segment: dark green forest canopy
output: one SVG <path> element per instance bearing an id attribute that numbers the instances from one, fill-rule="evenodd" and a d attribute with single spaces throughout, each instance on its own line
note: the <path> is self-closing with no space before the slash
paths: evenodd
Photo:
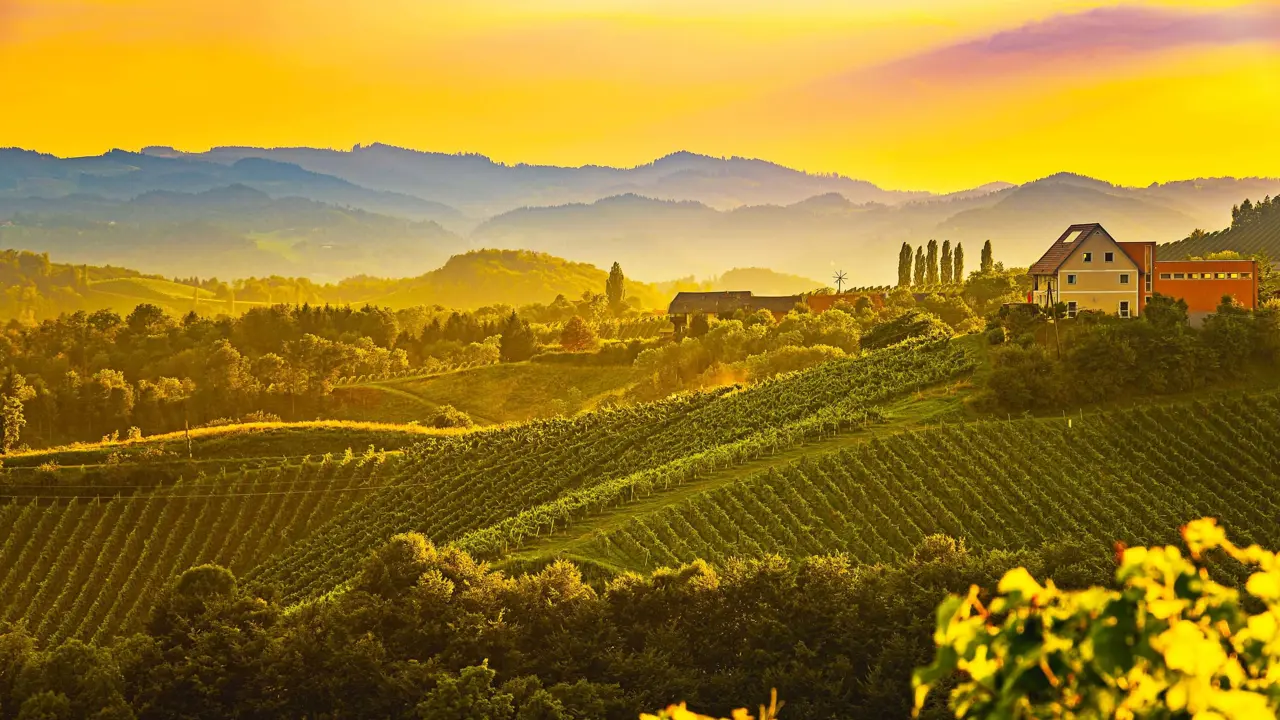
<path id="1" fill-rule="evenodd" d="M 514 720 L 518 718 L 629 719 L 681 697 L 700 709 L 724 714 L 775 687 L 786 701 L 786 718 L 910 717 L 910 672 L 932 654 L 933 607 L 948 593 L 963 592 L 971 583 L 990 586 L 1007 570 L 1022 565 L 1069 588 L 1107 581 L 1112 569 L 1107 555 L 1070 543 L 1053 543 L 1031 553 L 973 553 L 949 537 L 929 537 L 903 565 L 857 567 L 838 555 L 790 561 L 775 557 L 710 566 L 702 562 L 618 579 L 601 588 L 585 584 L 573 564 L 560 562 L 532 575 L 508 577 L 451 548 L 436 548 L 419 535 L 399 535 L 366 558 L 346 592 L 323 602 L 288 611 L 217 566 L 196 567 L 179 577 L 160 598 L 141 633 L 98 648 L 74 641 L 45 647 L 17 626 L 0 629 L 0 714 L 31 718 L 38 708 L 55 708 L 48 717 L 193 718 L 349 717 Z"/>

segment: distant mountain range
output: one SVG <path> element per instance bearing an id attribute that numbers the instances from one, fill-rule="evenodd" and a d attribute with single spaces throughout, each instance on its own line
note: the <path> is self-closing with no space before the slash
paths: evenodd
<path id="1" fill-rule="evenodd" d="M 0 150 L 0 246 L 52 251 L 73 262 L 117 263 L 168 274 L 216 274 L 223 277 L 275 273 L 332 279 L 359 273 L 404 277 L 422 274 L 462 251 L 483 247 L 535 250 L 603 267 L 619 260 L 629 276 L 652 281 L 691 275 L 710 277 L 730 267 L 757 266 L 822 279 L 842 268 L 855 286 L 892 282 L 900 243 L 923 244 L 932 238 L 966 243 L 976 263 L 977 244 L 992 239 L 999 259 L 1010 265 L 1030 264 L 1066 224 L 1101 221 L 1119 239 L 1170 242 L 1187 236 L 1194 228 L 1217 229 L 1230 224 L 1230 208 L 1244 199 L 1280 194 L 1280 179 L 1198 179 L 1133 189 L 1065 172 L 1022 185 L 995 183 L 947 195 L 887 190 L 844 176 L 805 173 L 760 160 L 709 157 L 681 151 L 635 168 L 504 165 L 478 155 L 448 155 L 373 145 L 352 150 L 221 148 L 189 155 L 165 147 L 68 160 L 23 150 Z"/>

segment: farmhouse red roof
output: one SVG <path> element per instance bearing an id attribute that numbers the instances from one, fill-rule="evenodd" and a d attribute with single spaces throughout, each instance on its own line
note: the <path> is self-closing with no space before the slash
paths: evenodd
<path id="1" fill-rule="evenodd" d="M 1028 273 L 1032 275 L 1053 275 L 1068 258 L 1077 245 L 1088 238 L 1095 232 L 1100 231 L 1106 234 L 1105 229 L 1097 223 L 1071 225 L 1037 262 L 1030 267 Z M 1070 242 L 1067 238 L 1073 238 Z"/>

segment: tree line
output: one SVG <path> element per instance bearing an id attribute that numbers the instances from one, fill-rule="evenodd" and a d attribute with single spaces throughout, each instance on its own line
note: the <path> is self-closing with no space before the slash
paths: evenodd
<path id="1" fill-rule="evenodd" d="M 1245 381 L 1270 372 L 1280 360 L 1280 304 L 1271 301 L 1254 312 L 1226 296 L 1198 330 L 1189 326 L 1186 301 L 1156 294 L 1137 319 L 1122 319 L 1097 311 L 1080 312 L 1074 319 L 1059 320 L 1056 341 L 1047 313 L 1036 307 L 1005 308 L 992 321 L 985 338 L 994 346 L 991 355 L 992 371 L 987 380 L 988 402 L 1001 409 L 1042 411 L 1126 398 L 1184 392 L 1223 383 Z"/>
<path id="2" fill-rule="evenodd" d="M 970 553 L 961 540 L 928 536 L 901 566 L 856 566 L 843 555 L 730 561 L 716 568 L 701 561 L 644 575 L 627 574 L 604 582 L 587 582 L 577 566 L 562 560 L 525 576 L 508 576 L 451 547 L 436 548 L 418 534 L 396 536 L 367 559 L 345 591 L 286 613 L 271 588 L 242 583 L 227 570 L 207 564 L 187 571 L 159 598 L 142 632 L 102 647 L 71 641 L 43 648 L 22 627 L 0 626 L 0 718 L 214 718 L 343 717 L 505 720 L 627 720 L 679 700 L 718 717 L 775 689 L 786 702 L 786 718 L 872 717 L 909 718 L 912 706 L 911 673 L 933 656 L 934 608 L 946 595 L 993 584 L 1008 570 L 1021 566 L 1066 588 L 1106 584 L 1113 567 L 1106 549 L 1063 541 L 1034 551 Z M 926 718 L 947 717 L 941 703 L 925 709 Z"/>
<path id="3" fill-rule="evenodd" d="M 140 304 L 124 317 L 110 310 L 69 312 L 33 325 L 11 321 L 0 334 L 0 450 L 8 452 L 23 444 L 46 445 L 140 432 L 149 434 L 238 419 L 308 419 L 324 412 L 334 400 L 331 391 L 339 377 L 382 376 L 412 370 L 525 361 L 548 346 L 582 352 L 619 333 L 620 316 L 629 316 L 621 268 L 615 265 L 604 293 L 585 292 L 576 302 L 559 295 L 550 305 L 495 306 L 460 312 L 430 305 L 392 311 L 386 308 L 299 304 L 254 307 L 237 316 L 204 317 L 191 312 L 178 319 L 154 304 Z"/>
<path id="4" fill-rule="evenodd" d="M 910 244 L 904 242 L 900 249 L 897 274 L 897 287 L 949 285 L 963 283 L 965 279 L 965 255 L 962 243 L 957 243 L 953 249 L 950 240 L 943 240 L 940 256 L 938 242 L 932 238 L 926 245 L 915 247 L 914 254 Z M 991 242 L 987 240 L 982 251 L 980 273 L 991 273 L 994 268 L 994 257 Z"/>

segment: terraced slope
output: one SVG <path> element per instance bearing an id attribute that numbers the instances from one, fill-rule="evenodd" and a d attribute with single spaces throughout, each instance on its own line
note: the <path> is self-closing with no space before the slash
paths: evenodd
<path id="1" fill-rule="evenodd" d="M 901 561 L 929 534 L 942 533 L 965 539 L 971 548 L 1018 549 L 1066 536 L 1106 545 L 1117 539 L 1136 545 L 1175 542 L 1179 526 L 1196 517 L 1215 516 L 1246 542 L 1274 542 L 1280 497 L 1280 394 L 1264 395 L 1118 411 L 1072 419 L 1022 420 L 951 425 L 884 436 L 717 486 L 600 530 L 589 522 L 561 529 L 556 542 L 535 543 L 524 558 L 565 556 L 615 569 L 641 570 L 703 558 L 713 561 L 772 553 L 793 556 L 841 552 L 866 563 Z M 463 546 L 475 545 L 475 536 L 463 540 Z"/>

